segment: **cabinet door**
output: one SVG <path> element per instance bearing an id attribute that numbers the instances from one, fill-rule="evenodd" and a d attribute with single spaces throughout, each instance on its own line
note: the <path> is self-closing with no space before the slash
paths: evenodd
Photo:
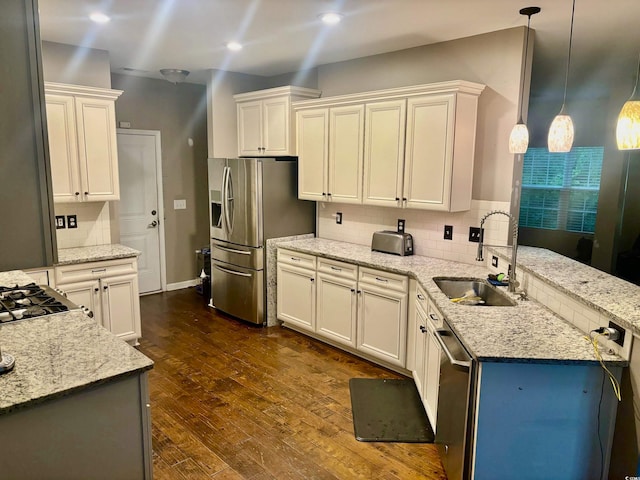
<path id="1" fill-rule="evenodd" d="M 315 308 L 316 300 L 315 277 L 315 271 L 298 268 L 293 266 L 278 262 L 277 269 L 277 318 L 285 322 L 307 331 L 315 332 Z"/>
<path id="2" fill-rule="evenodd" d="M 403 198 L 406 198 L 405 207 L 423 209 L 448 210 L 450 205 L 455 107 L 455 95 L 439 95 L 412 98 L 408 99 L 407 114 L 407 132 L 405 158 Z"/>
<path id="3" fill-rule="evenodd" d="M 66 293 L 68 299 L 75 304 L 89 309 L 93 314 L 93 319 L 99 324 L 106 328 L 110 328 L 105 323 L 102 308 L 100 283 L 98 279 L 57 285 L 59 289 Z"/>
<path id="4" fill-rule="evenodd" d="M 440 362 L 441 348 L 438 342 L 435 338 L 435 332 L 433 327 L 427 319 L 427 326 L 428 334 L 427 334 L 425 379 L 423 400 L 426 412 L 435 433 L 436 428 L 438 397 L 440 381 Z"/>
<path id="5" fill-rule="evenodd" d="M 329 129 L 327 108 L 299 111 L 296 113 L 297 133 L 298 177 L 298 198 L 315 201 L 326 201 L 327 189 L 328 135 Z"/>
<path id="6" fill-rule="evenodd" d="M 262 155 L 273 156 L 281 156 L 292 155 L 291 146 L 291 133 L 290 118 L 291 110 L 289 96 L 264 100 L 262 109 L 263 121 L 263 130 L 262 134 L 263 144 Z"/>
<path id="7" fill-rule="evenodd" d="M 356 314 L 357 302 L 356 293 L 357 281 L 346 279 L 323 273 L 317 273 L 317 309 L 316 332 L 340 344 L 356 348 Z"/>
<path id="8" fill-rule="evenodd" d="M 357 349 L 391 364 L 404 367 L 406 362 L 405 354 L 406 348 L 407 304 L 407 293 L 363 284 L 359 282 L 358 328 L 357 337 Z"/>
<path id="9" fill-rule="evenodd" d="M 402 194 L 406 109 L 406 100 L 391 101 L 366 104 L 365 123 L 364 176 L 363 191 L 363 203 L 375 205 L 396 207 L 402 205 Z"/>
<path id="10" fill-rule="evenodd" d="M 75 202 L 80 200 L 80 174 L 79 169 L 75 109 L 73 96 L 53 95 L 47 94 L 46 102 L 47 126 L 54 202 Z"/>
<path id="11" fill-rule="evenodd" d="M 424 403 L 425 372 L 427 352 L 427 321 L 426 314 L 420 306 L 416 304 L 415 313 L 415 326 L 416 330 L 415 334 L 414 353 L 415 356 L 414 361 L 413 377 L 418 391 Z"/>
<path id="12" fill-rule="evenodd" d="M 263 140 L 262 137 L 262 101 L 251 101 L 249 102 L 238 103 L 237 108 L 238 136 L 238 152 L 240 156 L 258 156 L 262 155 Z"/>
<path id="13" fill-rule="evenodd" d="M 115 106 L 113 100 L 93 99 L 79 97 L 75 99 L 78 136 L 78 143 L 82 189 L 81 194 L 84 201 L 103 201 L 119 199 L 119 184 L 117 148 L 115 122 Z"/>
<path id="14" fill-rule="evenodd" d="M 104 278 L 99 282 L 101 282 L 103 314 L 105 325 L 113 334 L 124 340 L 137 340 L 141 335 L 141 327 L 137 275 L 123 275 Z"/>
<path id="15" fill-rule="evenodd" d="M 362 184 L 364 145 L 364 105 L 330 108 L 329 144 L 328 193 L 330 200 L 342 203 L 362 203 Z"/>

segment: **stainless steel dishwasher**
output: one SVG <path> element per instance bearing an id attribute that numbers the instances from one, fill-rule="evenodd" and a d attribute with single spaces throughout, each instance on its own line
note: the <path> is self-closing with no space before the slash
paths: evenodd
<path id="1" fill-rule="evenodd" d="M 473 443 L 474 411 L 477 371 L 477 364 L 472 357 L 466 350 L 449 325 L 445 320 L 441 329 L 436 330 L 435 337 L 441 347 L 440 382 L 438 402 L 436 434 L 435 439 L 448 480 L 470 479 L 471 475 L 471 458 Z"/>

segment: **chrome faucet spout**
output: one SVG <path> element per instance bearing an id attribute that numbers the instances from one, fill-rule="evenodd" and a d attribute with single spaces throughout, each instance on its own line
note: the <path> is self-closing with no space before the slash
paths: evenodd
<path id="1" fill-rule="evenodd" d="M 515 217 L 506 211 L 494 210 L 483 216 L 480 222 L 480 233 L 476 261 L 484 261 L 483 255 L 484 239 L 484 231 L 483 226 L 486 219 L 491 216 L 498 214 L 506 216 L 511 220 L 513 226 L 512 237 L 513 238 L 511 248 L 512 248 L 511 271 L 509 275 L 509 284 L 508 288 L 509 292 L 515 292 L 517 287 L 516 276 L 517 241 L 518 237 L 518 225 Z M 505 247 L 509 247 L 509 245 L 505 245 Z M 499 246 L 497 245 L 489 245 L 492 246 Z"/>

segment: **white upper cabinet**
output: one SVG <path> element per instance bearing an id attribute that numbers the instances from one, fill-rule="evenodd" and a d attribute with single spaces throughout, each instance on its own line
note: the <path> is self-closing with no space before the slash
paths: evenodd
<path id="1" fill-rule="evenodd" d="M 333 201 L 341 203 L 362 203 L 362 193 L 363 144 L 364 132 L 364 105 L 356 105 L 343 107 L 314 109 L 297 112 L 297 155 L 305 158 L 304 162 L 299 162 L 298 195 L 301 199 L 320 201 Z"/>
<path id="2" fill-rule="evenodd" d="M 234 95 L 237 105 L 238 149 L 239 156 L 251 157 L 268 156 L 295 156 L 295 124 L 292 120 L 291 101 L 307 98 L 316 98 L 320 95 L 320 91 L 306 88 L 288 86 Z"/>
<path id="3" fill-rule="evenodd" d="M 357 203 L 391 207 L 448 211 L 462 211 L 470 208 L 472 186 L 478 97 L 484 89 L 484 85 L 464 81 L 452 81 L 295 102 L 293 106 L 297 115 L 299 171 L 299 197 L 303 199 L 344 203 Z"/>
<path id="4" fill-rule="evenodd" d="M 389 206 L 395 207 L 400 206 L 402 191 L 404 156 L 404 144 L 406 109 L 406 99 L 392 101 L 371 103 L 366 105 L 366 113 L 364 177 L 364 194 L 363 203 L 372 205 Z"/>
<path id="5" fill-rule="evenodd" d="M 54 202 L 100 201 L 115 200 L 119 199 L 118 163 L 116 136 L 115 101 L 122 91 L 90 87 L 49 83 L 45 83 L 45 94 Z"/>

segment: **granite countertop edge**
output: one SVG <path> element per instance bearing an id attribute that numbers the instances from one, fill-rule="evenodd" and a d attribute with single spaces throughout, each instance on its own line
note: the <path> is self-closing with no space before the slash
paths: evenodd
<path id="1" fill-rule="evenodd" d="M 143 372 L 153 369 L 153 363 L 150 364 L 110 376 L 56 391 L 13 404 L 5 407 L 0 407 L 0 416 L 6 414 L 29 408 L 36 405 L 44 403 L 48 401 L 69 396 L 77 392 L 83 391 Z"/>
<path id="2" fill-rule="evenodd" d="M 543 305 L 533 300 L 518 302 L 515 307 L 471 307 L 451 303 L 432 280 L 439 276 L 459 278 L 482 278 L 488 274 L 487 267 L 428 257 L 412 256 L 403 257 L 370 251 L 367 246 L 319 238 L 279 242 L 278 247 L 330 259 L 352 263 L 408 276 L 416 280 L 429 295 L 436 306 L 448 320 L 452 328 L 462 339 L 472 355 L 479 361 L 505 363 L 599 364 L 591 349 L 591 345 L 586 341 L 582 344 L 578 343 L 584 334 Z M 495 351 L 483 337 L 488 331 L 499 337 L 500 332 L 492 332 L 496 328 L 502 328 L 507 336 L 511 328 L 523 339 L 526 347 L 522 347 L 520 352 Z M 628 365 L 627 361 L 616 355 L 603 353 L 604 361 L 610 365 Z M 571 336 L 570 340 L 548 333 L 549 327 Z M 536 329 L 529 329 L 530 319 L 535 316 L 541 327 Z M 502 316 L 503 320 L 496 323 L 495 317 Z M 511 317 L 515 317 L 517 321 L 511 321 Z"/>
<path id="3" fill-rule="evenodd" d="M 100 245 L 81 247 L 62 248 L 58 250 L 58 261 L 54 266 L 59 266 L 77 264 L 136 257 L 140 256 L 141 252 L 132 248 L 119 244 L 107 244 Z"/>

